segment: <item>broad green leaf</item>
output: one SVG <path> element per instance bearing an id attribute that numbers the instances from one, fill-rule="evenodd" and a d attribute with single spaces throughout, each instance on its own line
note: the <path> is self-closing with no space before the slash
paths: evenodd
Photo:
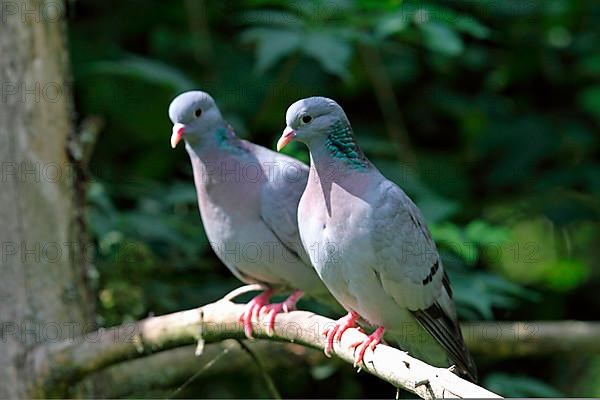
<path id="1" fill-rule="evenodd" d="M 322 68 L 326 71 L 341 78 L 345 79 L 349 77 L 348 65 L 352 52 L 352 48 L 349 42 L 344 38 L 337 35 L 335 31 L 333 32 L 318 31 L 310 34 L 302 40 L 302 48 L 304 53 L 318 61 Z"/>
<path id="2" fill-rule="evenodd" d="M 242 35 L 242 40 L 246 42 L 252 42 L 256 43 L 256 68 L 259 72 L 263 73 L 283 58 L 292 53 L 300 47 L 302 37 L 300 33 L 293 31 L 279 29 L 261 28 L 252 28 L 245 31 Z"/>
<path id="3" fill-rule="evenodd" d="M 425 45 L 430 49 L 436 52 L 449 56 L 456 56 L 462 53 L 464 47 L 462 40 L 458 34 L 446 25 L 435 22 L 427 22 L 418 25 L 422 32 Z"/>
<path id="4" fill-rule="evenodd" d="M 395 12 L 397 13 L 385 14 L 378 20 L 374 30 L 375 36 L 380 39 L 382 39 L 398 33 L 402 31 L 407 28 L 409 21 L 406 16 L 404 12 Z"/>

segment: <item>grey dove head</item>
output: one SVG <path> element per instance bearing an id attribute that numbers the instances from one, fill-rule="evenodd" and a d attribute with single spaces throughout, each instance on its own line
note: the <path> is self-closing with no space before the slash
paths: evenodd
<path id="1" fill-rule="evenodd" d="M 315 138 L 326 136 L 334 124 L 341 122 L 345 125 L 350 125 L 346 116 L 343 110 L 334 100 L 324 97 L 310 97 L 304 99 L 298 100 L 289 107 L 286 113 L 286 122 L 287 126 L 277 144 L 278 151 L 291 141 L 296 140 L 309 144 L 308 143 Z"/>
<path id="2" fill-rule="evenodd" d="M 221 114 L 212 97 L 204 91 L 188 91 L 177 96 L 171 103 L 169 107 L 169 116 L 174 125 L 171 140 L 171 145 L 174 149 L 178 142 L 183 138 L 190 142 L 202 140 L 202 136 L 210 132 L 223 121 Z"/>

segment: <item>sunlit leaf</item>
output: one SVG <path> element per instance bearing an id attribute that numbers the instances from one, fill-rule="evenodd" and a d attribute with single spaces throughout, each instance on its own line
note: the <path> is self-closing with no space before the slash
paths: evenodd
<path id="1" fill-rule="evenodd" d="M 339 36 L 334 32 L 319 31 L 310 34 L 302 40 L 302 48 L 304 53 L 318 61 L 324 70 L 332 74 L 344 79 L 349 77 L 348 65 L 352 52 L 352 48 L 349 42 L 345 39 Z"/>
<path id="2" fill-rule="evenodd" d="M 377 23 L 375 27 L 375 34 L 377 37 L 382 39 L 387 37 L 398 33 L 404 30 L 408 25 L 409 21 L 406 16 L 404 12 L 395 12 L 397 13 L 384 14 L 381 18 Z"/>
<path id="3" fill-rule="evenodd" d="M 256 43 L 256 67 L 259 72 L 264 72 L 286 56 L 298 49 L 302 40 L 301 34 L 297 32 L 288 30 L 264 28 L 252 28 L 245 31 L 242 36 L 243 41 Z"/>
<path id="4" fill-rule="evenodd" d="M 455 56 L 461 54 L 464 48 L 462 40 L 458 34 L 446 25 L 435 22 L 426 22 L 428 23 L 418 24 L 422 32 L 425 45 L 432 50 L 448 56 Z"/>

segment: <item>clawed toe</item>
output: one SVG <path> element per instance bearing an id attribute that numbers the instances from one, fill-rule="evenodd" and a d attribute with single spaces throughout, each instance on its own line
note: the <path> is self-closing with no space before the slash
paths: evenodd
<path id="1" fill-rule="evenodd" d="M 268 290 L 253 298 L 246 306 L 244 311 L 239 318 L 239 321 L 243 323 L 244 332 L 246 337 L 249 339 L 253 339 L 252 331 L 253 331 L 252 320 L 258 320 L 258 316 L 264 311 L 272 294 L 272 290 Z"/>
<path id="2" fill-rule="evenodd" d="M 364 356 L 368 348 L 372 350 L 370 351 L 374 351 L 376 347 L 382 340 L 385 329 L 383 327 L 379 327 L 370 335 L 362 341 L 357 342 L 352 344 L 350 347 L 355 349 L 355 354 L 354 367 L 356 367 L 363 363 L 364 363 Z"/>
<path id="3" fill-rule="evenodd" d="M 268 290 L 254 298 L 248 303 L 244 311 L 239 318 L 239 321 L 243 323 L 245 336 L 249 339 L 253 339 L 253 321 L 258 322 L 259 318 L 266 314 L 267 316 L 267 333 L 270 337 L 273 333 L 275 325 L 275 318 L 278 313 L 290 311 L 294 309 L 297 301 L 303 294 L 303 292 L 296 290 L 282 303 L 269 304 L 269 300 L 272 294 L 272 290 Z"/>
<path id="4" fill-rule="evenodd" d="M 334 341 L 339 342 L 344 332 L 348 329 L 356 326 L 356 322 L 359 317 L 357 313 L 351 311 L 345 316 L 336 321 L 334 326 L 330 328 L 326 328 L 323 333 L 325 337 L 326 336 L 324 352 L 327 357 L 331 357 L 332 354 Z"/>

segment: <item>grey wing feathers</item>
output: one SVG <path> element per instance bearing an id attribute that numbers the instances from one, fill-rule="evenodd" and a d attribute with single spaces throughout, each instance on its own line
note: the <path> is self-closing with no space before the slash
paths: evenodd
<path id="1" fill-rule="evenodd" d="M 305 263 L 310 264 L 309 258 L 304 249 L 299 235 L 297 217 L 297 208 L 308 178 L 308 167 L 299 161 L 283 155 L 278 155 L 264 172 L 268 175 L 267 182 L 263 185 L 261 201 L 261 218 L 266 225 L 282 243 L 288 251 L 300 258 Z"/>
<path id="2" fill-rule="evenodd" d="M 433 304 L 442 291 L 443 269 L 434 243 L 424 223 L 421 214 L 417 208 L 401 189 L 391 182 L 386 180 L 378 188 L 377 199 L 374 205 L 373 223 L 374 239 L 373 245 L 378 257 L 378 271 L 384 279 L 384 288 L 388 294 L 392 296 L 397 303 L 413 311 L 427 308 Z"/>
<path id="3" fill-rule="evenodd" d="M 419 210 L 403 191 L 393 183 L 387 180 L 381 184 L 380 198 L 376 219 L 379 235 L 375 245 L 379 255 L 383 256 L 382 269 L 384 288 L 399 304 L 408 308 L 425 330 L 435 338 L 446 351 L 462 375 L 474 381 L 477 379 L 476 367 L 465 345 L 457 320 L 452 298 L 452 290 L 433 241 Z"/>

